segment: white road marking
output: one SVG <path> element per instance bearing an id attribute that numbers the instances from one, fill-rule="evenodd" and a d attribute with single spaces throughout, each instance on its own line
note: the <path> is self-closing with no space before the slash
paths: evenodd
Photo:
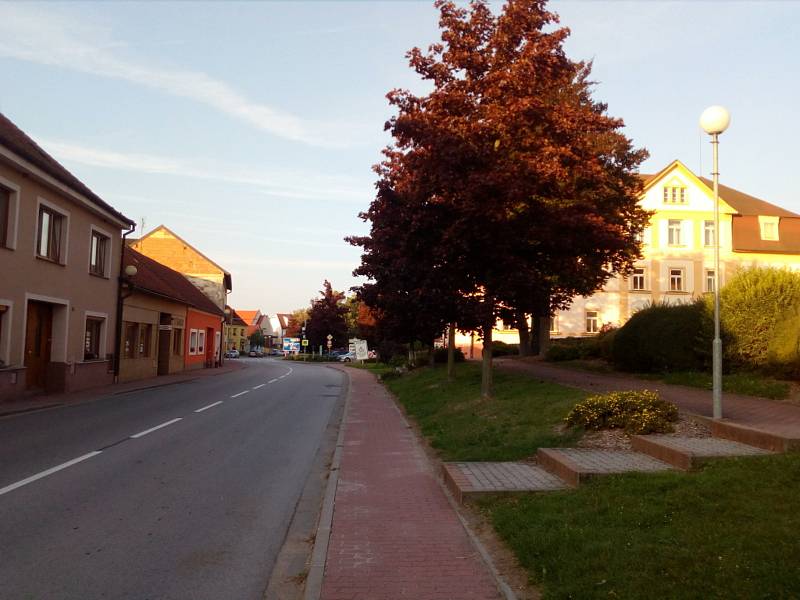
<path id="1" fill-rule="evenodd" d="M 267 383 L 271 384 L 279 380 L 276 378 L 274 379 L 272 379 Z"/>
<path id="2" fill-rule="evenodd" d="M 258 389 L 267 384 L 265 384 L 261 383 L 263 384 L 260 384 L 252 388 L 254 390 Z"/>
<path id="3" fill-rule="evenodd" d="M 230 396 L 230 398 L 236 398 L 245 394 L 249 393 L 250 390 L 246 390 L 244 391 L 243 391 L 234 395 Z"/>
<path id="4" fill-rule="evenodd" d="M 216 402 L 201 408 L 194 411 L 195 413 L 199 413 L 218 405 L 224 402 L 222 401 L 218 401 Z"/>
<path id="5" fill-rule="evenodd" d="M 146 430 L 130 436 L 131 439 L 136 439 L 162 428 L 171 425 L 183 419 L 181 418 L 176 418 Z"/>
<path id="6" fill-rule="evenodd" d="M 50 475 L 64 469 L 95 456 L 101 453 L 101 451 L 94 451 L 51 468 L 0 489 L 0 495 L 3 495 L 25 485 Z"/>

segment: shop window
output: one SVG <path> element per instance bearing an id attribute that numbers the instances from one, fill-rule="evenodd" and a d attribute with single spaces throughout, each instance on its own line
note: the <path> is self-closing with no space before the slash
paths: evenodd
<path id="1" fill-rule="evenodd" d="M 136 358 L 136 348 L 138 341 L 138 324 L 125 322 L 125 329 L 123 355 L 126 358 Z"/>

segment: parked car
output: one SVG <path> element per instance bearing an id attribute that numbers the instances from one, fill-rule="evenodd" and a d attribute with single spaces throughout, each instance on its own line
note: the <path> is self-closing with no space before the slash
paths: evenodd
<path id="1" fill-rule="evenodd" d="M 240 357 L 240 354 L 238 350 L 234 349 L 229 349 L 225 354 L 225 358 L 235 359 Z"/>
<path id="2" fill-rule="evenodd" d="M 284 351 L 280 348 L 272 348 L 269 353 L 270 356 L 284 356 Z"/>
<path id="3" fill-rule="evenodd" d="M 257 357 L 259 358 L 264 356 L 263 352 L 262 352 L 258 350 L 250 350 L 248 354 L 249 357 Z"/>
<path id="4" fill-rule="evenodd" d="M 338 357 L 339 362 L 350 362 L 354 360 L 356 356 L 354 352 L 346 352 L 348 353 L 343 354 Z"/>

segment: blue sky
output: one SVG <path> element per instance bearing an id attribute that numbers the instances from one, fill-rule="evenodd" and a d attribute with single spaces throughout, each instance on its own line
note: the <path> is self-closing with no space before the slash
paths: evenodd
<path id="1" fill-rule="evenodd" d="M 341 238 L 368 231 L 357 215 L 372 199 L 374 178 L 371 168 L 388 139 L 381 129 L 391 112 L 384 95 L 393 87 L 422 88 L 403 56 L 412 46 L 425 46 L 438 39 L 437 16 L 431 2 L 327 2 L 163 3 L 0 3 L 0 109 L 98 194 L 149 230 L 162 222 L 233 273 L 233 306 L 275 313 L 305 306 L 327 277 L 338 290 L 358 283 L 351 275 L 360 255 Z M 609 113 L 625 119 L 627 135 L 652 153 L 642 171 L 652 173 L 678 157 L 696 172 L 710 173 L 710 148 L 696 121 L 707 105 L 722 104 L 730 109 L 733 122 L 721 141 L 721 182 L 800 213 L 800 192 L 793 181 L 797 160 L 793 149 L 800 132 L 795 106 L 800 92 L 800 2 L 625 2 L 553 1 L 550 6 L 573 32 L 566 49 L 571 58 L 594 59 L 595 97 L 609 104 Z"/>

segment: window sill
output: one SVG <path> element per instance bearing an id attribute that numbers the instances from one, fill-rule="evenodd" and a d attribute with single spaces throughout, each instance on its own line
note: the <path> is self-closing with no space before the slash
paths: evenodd
<path id="1" fill-rule="evenodd" d="M 95 277 L 101 279 L 109 280 L 111 278 L 104 274 L 96 273 L 90 271 L 88 272 L 90 276 Z"/>
<path id="2" fill-rule="evenodd" d="M 690 295 L 690 292 L 686 291 L 665 291 L 664 294 L 675 295 Z"/>
<path id="3" fill-rule="evenodd" d="M 87 364 L 102 363 L 109 362 L 109 360 L 107 359 L 97 358 L 99 359 L 85 359 L 81 361 L 75 361 L 79 364 Z"/>
<path id="4" fill-rule="evenodd" d="M 652 292 L 653 291 L 648 289 L 646 290 L 629 290 L 630 293 L 635 294 L 651 294 Z"/>
<path id="5" fill-rule="evenodd" d="M 66 263 L 61 263 L 60 261 L 45 257 L 37 254 L 36 256 L 35 254 L 36 259 L 44 262 L 63 267 L 67 266 L 66 265 Z"/>

